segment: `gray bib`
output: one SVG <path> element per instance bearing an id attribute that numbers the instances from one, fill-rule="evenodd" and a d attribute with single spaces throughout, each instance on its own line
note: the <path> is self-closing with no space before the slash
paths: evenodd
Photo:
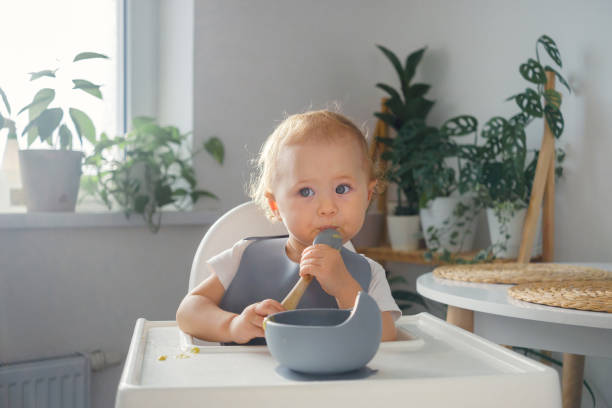
<path id="1" fill-rule="evenodd" d="M 245 307 L 268 298 L 282 301 L 299 279 L 299 265 L 290 260 L 286 254 L 285 247 L 288 235 L 287 236 L 263 237 L 246 238 L 254 241 L 246 247 L 235 276 L 231 282 L 220 302 L 219 307 L 230 312 L 240 314 Z M 362 256 L 342 247 L 340 251 L 344 264 L 355 280 L 359 283 L 363 290 L 367 292 L 371 279 L 371 269 L 367 260 Z M 338 308 L 335 298 L 329 295 L 322 289 L 317 280 L 313 279 L 304 294 L 297 308 Z"/>

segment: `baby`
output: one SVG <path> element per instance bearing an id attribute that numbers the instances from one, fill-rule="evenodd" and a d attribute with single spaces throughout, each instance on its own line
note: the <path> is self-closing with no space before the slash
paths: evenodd
<path id="1" fill-rule="evenodd" d="M 298 307 L 324 307 L 353 308 L 358 291 L 365 291 L 375 299 L 381 311 L 383 341 L 396 339 L 395 320 L 402 314 L 392 296 L 383 267 L 374 261 L 345 249 L 341 252 L 323 244 L 312 244 L 318 232 L 332 227 L 339 232 L 344 243 L 354 237 L 362 227 L 368 205 L 377 183 L 363 133 L 344 116 L 328 111 L 313 111 L 290 116 L 281 123 L 269 137 L 262 148 L 258 162 L 258 171 L 252 185 L 251 197 L 266 213 L 270 219 L 283 222 L 290 235 L 282 237 L 245 239 L 206 262 L 212 274 L 183 298 L 177 312 L 177 322 L 182 331 L 202 339 L 212 341 L 256 344 L 264 334 L 262 324 L 265 316 L 285 310 L 278 301 L 285 297 L 300 276 L 311 275 L 313 279 Z"/>

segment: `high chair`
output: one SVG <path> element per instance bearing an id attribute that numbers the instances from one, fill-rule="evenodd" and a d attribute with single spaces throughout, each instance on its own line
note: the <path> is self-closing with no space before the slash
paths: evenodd
<path id="1" fill-rule="evenodd" d="M 259 207 L 254 202 L 250 201 L 239 205 L 230 210 L 218 219 L 208 230 L 201 241 L 196 252 L 192 265 L 189 282 L 189 292 L 210 275 L 205 262 L 213 256 L 231 247 L 239 240 L 251 236 L 267 236 L 284 235 L 288 233 L 283 223 L 270 221 Z M 344 246 L 348 249 L 355 251 L 354 247 L 349 240 Z"/>

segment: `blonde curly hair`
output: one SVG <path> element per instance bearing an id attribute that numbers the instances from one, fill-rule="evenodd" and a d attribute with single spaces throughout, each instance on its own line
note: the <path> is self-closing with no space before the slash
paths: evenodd
<path id="1" fill-rule="evenodd" d="M 266 214 L 269 219 L 275 219 L 274 214 L 269 207 L 266 194 L 272 191 L 271 187 L 275 176 L 276 165 L 280 151 L 285 146 L 310 141 L 332 141 L 339 137 L 349 136 L 358 142 L 361 148 L 365 165 L 371 180 L 378 179 L 371 159 L 368 153 L 368 145 L 365 134 L 346 117 L 338 113 L 326 110 L 318 110 L 292 115 L 282 121 L 264 143 L 255 162 L 255 169 L 252 176 L 249 188 L 249 194 L 251 198 Z M 337 132 L 342 129 L 346 132 Z"/>

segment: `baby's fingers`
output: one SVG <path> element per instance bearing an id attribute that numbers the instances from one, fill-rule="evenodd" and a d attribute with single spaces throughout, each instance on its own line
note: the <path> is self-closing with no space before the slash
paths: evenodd
<path id="1" fill-rule="evenodd" d="M 324 255 L 326 245 L 318 244 L 316 245 L 312 245 L 304 249 L 301 255 L 301 259 L 316 258 L 322 258 Z"/>
<path id="2" fill-rule="evenodd" d="M 258 303 L 255 308 L 255 312 L 257 313 L 263 322 L 263 318 L 271 314 L 280 312 L 285 311 L 285 308 L 277 301 L 273 299 L 267 299 Z"/>

